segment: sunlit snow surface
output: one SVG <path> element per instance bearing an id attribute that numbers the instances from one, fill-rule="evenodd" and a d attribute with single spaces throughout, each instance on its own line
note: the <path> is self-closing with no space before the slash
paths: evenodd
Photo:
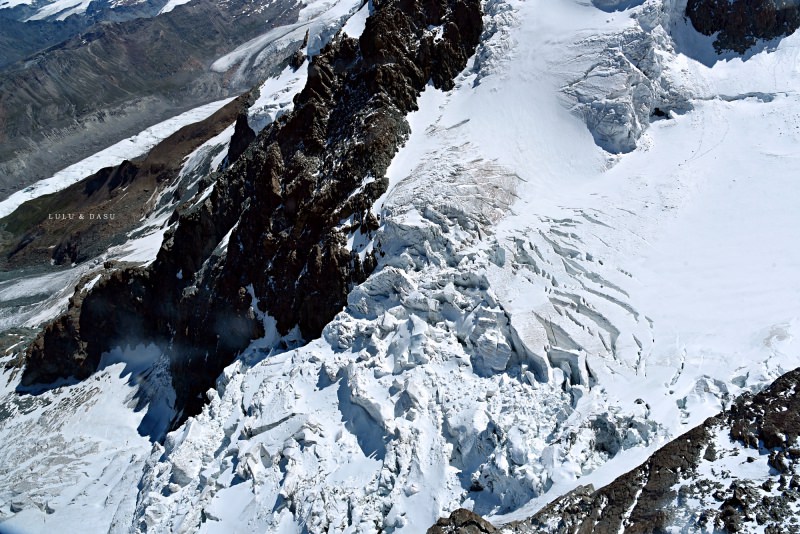
<path id="1" fill-rule="evenodd" d="M 127 489 L 131 505 L 111 531 L 193 532 L 422 532 L 440 516 L 463 505 L 501 521 L 524 517 L 577 484 L 606 482 L 636 465 L 654 448 L 720 410 L 726 401 L 745 389 L 758 389 L 800 363 L 795 338 L 800 327 L 800 251 L 796 248 L 800 214 L 800 102 L 797 95 L 800 34 L 750 57 L 708 64 L 708 39 L 695 38 L 679 19 L 680 2 L 647 1 L 632 10 L 608 13 L 580 0 L 491 0 L 485 4 L 485 36 L 478 53 L 450 93 L 427 87 L 410 122 L 413 134 L 389 168 L 390 190 L 374 206 L 383 226 L 368 245 L 365 236 L 348 236 L 352 242 L 384 251 L 377 270 L 349 295 L 347 308 L 325 329 L 323 338 L 281 354 L 266 349 L 277 336 L 257 342 L 222 375 L 206 410 L 158 445 Z M 636 106 L 649 98 L 677 105 L 683 113 L 642 125 Z M 610 155 L 597 147 L 590 129 L 600 124 L 610 140 L 632 140 L 637 148 L 626 155 Z M 645 71 L 616 56 L 621 38 L 648 62 Z M 594 113 L 593 103 L 622 112 L 620 122 Z M 649 95 L 632 91 L 630 80 L 647 78 Z"/>
<path id="2" fill-rule="evenodd" d="M 118 514 L 127 520 L 135 504 L 135 488 L 145 461 L 151 450 L 151 442 L 137 431 L 141 425 L 147 426 L 145 409 L 137 409 L 137 381 L 161 355 L 156 347 L 139 347 L 115 351 L 104 358 L 100 370 L 91 379 L 75 384 L 66 384 L 51 391 L 29 396 L 15 396 L 5 384 L 0 393 L 0 437 L 4 445 L 0 450 L 0 500 L 3 504 L 3 515 L 16 511 L 6 522 L 0 523 L 0 531 L 10 533 L 53 532 L 55 528 L 78 532 L 102 532 L 107 530 Z M 161 391 L 162 411 L 168 418 L 171 388 L 166 383 Z M 158 413 L 150 411 L 151 423 L 163 429 L 167 420 L 158 420 Z"/>

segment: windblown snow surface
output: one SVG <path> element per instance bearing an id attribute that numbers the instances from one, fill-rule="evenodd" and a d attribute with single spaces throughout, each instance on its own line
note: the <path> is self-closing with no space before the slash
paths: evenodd
<path id="1" fill-rule="evenodd" d="M 799 333 L 800 121 L 800 35 L 791 36 L 746 58 L 715 61 L 711 44 L 682 20 L 682 1 L 486 0 L 484 37 L 477 53 L 449 93 L 427 88 L 409 121 L 413 133 L 389 167 L 390 189 L 374 206 L 382 225 L 376 236 L 347 235 L 357 251 L 380 250 L 378 269 L 349 295 L 348 304 L 316 340 L 284 352 L 270 316 L 263 317 L 268 333 L 223 372 L 202 413 L 152 446 L 135 431 L 144 412 L 134 412 L 122 401 L 137 387 L 110 363 L 95 378 L 30 398 L 34 408 L 17 407 L 0 424 L 4 472 L 0 477 L 1 527 L 16 532 L 43 532 L 56 519 L 61 531 L 92 524 L 114 532 L 421 532 L 456 507 L 468 507 L 498 523 L 529 516 L 550 500 L 580 484 L 607 482 L 644 460 L 653 449 L 721 410 L 738 392 L 759 389 L 800 363 L 795 338 Z M 117 429 L 107 435 L 80 395 L 91 388 L 93 405 L 115 411 Z M 109 356 L 108 362 L 141 361 L 145 346 Z"/>

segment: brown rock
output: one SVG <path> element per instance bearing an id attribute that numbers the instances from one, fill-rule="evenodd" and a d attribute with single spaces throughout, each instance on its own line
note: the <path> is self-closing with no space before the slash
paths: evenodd
<path id="1" fill-rule="evenodd" d="M 461 508 L 452 512 L 449 517 L 439 519 L 436 524 L 428 529 L 427 534 L 491 534 L 498 531 L 492 524 L 473 512 L 469 510 Z"/>

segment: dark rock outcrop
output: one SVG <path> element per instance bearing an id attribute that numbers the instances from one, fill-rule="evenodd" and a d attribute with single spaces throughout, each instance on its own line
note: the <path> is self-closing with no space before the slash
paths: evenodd
<path id="1" fill-rule="evenodd" d="M 449 517 L 440 519 L 434 526 L 428 529 L 427 534 L 489 534 L 496 533 L 497 529 L 490 523 L 481 517 L 471 511 L 464 509 L 457 509 L 451 513 Z"/>
<path id="2" fill-rule="evenodd" d="M 294 331 L 306 339 L 314 338 L 344 305 L 349 288 L 363 280 L 374 267 L 374 257 L 361 258 L 346 247 L 346 233 L 359 231 L 368 234 L 378 228 L 370 207 L 386 188 L 385 170 L 409 132 L 405 116 L 416 107 L 416 99 L 430 79 L 436 87 L 449 88 L 475 50 L 483 27 L 478 0 L 378 0 L 359 40 L 340 34 L 311 60 L 306 87 L 295 97 L 294 110 L 265 128 L 239 159 L 217 178 L 214 189 L 203 202 L 175 217 L 177 224 L 169 231 L 154 263 L 148 268 L 110 272 L 82 301 L 49 325 L 28 351 L 24 385 L 70 375 L 85 377 L 95 369 L 103 351 L 128 340 L 159 342 L 170 353 L 173 384 L 182 418 L 197 412 L 202 404 L 201 396 L 235 355 L 265 331 L 261 313 L 271 316 L 280 335 Z M 444 25 L 443 37 L 435 41 L 429 26 Z M 226 235 L 228 247 L 219 247 Z"/>
<path id="3" fill-rule="evenodd" d="M 309 30 L 307 30 L 304 39 L 298 48 L 292 56 L 290 60 L 290 66 L 296 71 L 302 66 L 305 61 L 307 56 L 306 53 L 309 37 Z"/>
<path id="4" fill-rule="evenodd" d="M 228 150 L 227 161 L 229 165 L 238 160 L 248 147 L 255 139 L 255 133 L 248 123 L 246 112 L 241 112 L 237 118 L 235 123 L 234 132 L 230 141 Z"/>
<path id="5" fill-rule="evenodd" d="M 800 2 L 796 0 L 689 0 L 686 7 L 686 14 L 696 30 L 705 35 L 712 35 L 719 32 L 714 44 L 718 52 L 730 50 L 743 54 L 760 39 L 772 39 L 792 34 L 800 25 Z"/>

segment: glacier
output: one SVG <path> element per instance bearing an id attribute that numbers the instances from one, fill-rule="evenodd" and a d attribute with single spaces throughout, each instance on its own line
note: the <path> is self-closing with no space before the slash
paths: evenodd
<path id="1" fill-rule="evenodd" d="M 467 507 L 499 524 L 524 518 L 578 485 L 607 482 L 641 462 L 656 448 L 723 409 L 738 393 L 760 390 L 800 362 L 795 340 L 800 326 L 800 284 L 798 152 L 800 137 L 798 35 L 787 36 L 771 51 L 713 62 L 712 39 L 693 34 L 682 17 L 686 1 L 488 0 L 484 4 L 484 33 L 478 51 L 449 92 L 427 87 L 409 121 L 412 133 L 388 169 L 389 191 L 372 206 L 381 226 L 374 235 L 346 235 L 354 250 L 377 252 L 378 268 L 349 294 L 346 306 L 315 340 L 282 339 L 264 315 L 266 338 L 254 341 L 220 376 L 203 412 L 160 440 L 150 441 L 141 425 L 165 428 L 158 414 L 169 410 L 169 383 L 144 393 L 138 378 L 158 372 L 163 363 L 152 346 L 122 347 L 106 356 L 101 371 L 89 379 L 30 396 L 16 395 L 17 375 L 6 369 L 0 409 L 0 503 L 0 531 L 45 532 L 56 520 L 62 528 L 117 532 L 420 532 L 457 507 Z M 286 71 L 280 81 L 267 81 L 258 104 L 264 124 L 286 107 L 305 80 Z M 222 135 L 187 158 L 184 177 L 191 176 L 228 141 Z M 127 260 L 152 260 L 162 235 L 155 232 L 141 251 Z M 362 27 L 354 4 L 349 32 Z"/>

